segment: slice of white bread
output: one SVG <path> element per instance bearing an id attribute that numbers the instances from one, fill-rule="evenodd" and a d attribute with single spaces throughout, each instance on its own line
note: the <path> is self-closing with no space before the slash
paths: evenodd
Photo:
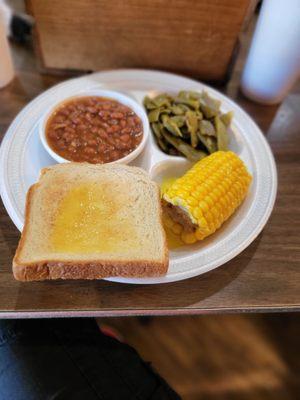
<path id="1" fill-rule="evenodd" d="M 130 277 L 149 277 L 163 275 L 168 271 L 168 252 L 164 230 L 162 225 L 159 186 L 151 181 L 147 173 L 140 168 L 121 165 L 95 165 L 84 163 L 65 163 L 42 169 L 39 181 L 30 188 L 27 195 L 25 223 L 21 238 L 13 262 L 13 272 L 16 279 L 23 281 L 54 279 L 96 279 L 115 276 Z"/>

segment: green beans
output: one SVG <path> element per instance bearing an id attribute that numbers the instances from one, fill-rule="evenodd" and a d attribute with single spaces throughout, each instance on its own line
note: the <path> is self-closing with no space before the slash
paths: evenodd
<path id="1" fill-rule="evenodd" d="M 197 132 L 198 128 L 198 118 L 196 113 L 192 111 L 187 111 L 186 114 L 186 123 L 188 130 L 188 131 L 190 134 L 191 140 L 191 144 L 194 148 L 197 146 L 198 142 Z"/>
<path id="2" fill-rule="evenodd" d="M 226 127 L 230 126 L 231 122 L 233 118 L 233 111 L 231 111 L 227 113 L 220 116 L 220 118 L 225 125 Z"/>
<path id="3" fill-rule="evenodd" d="M 223 150 L 224 151 L 228 150 L 228 137 L 226 127 L 224 123 L 222 121 L 217 115 L 214 119 L 215 127 L 216 127 L 217 141 L 217 145 L 219 150 Z"/>
<path id="4" fill-rule="evenodd" d="M 216 137 L 216 133 L 215 128 L 213 124 L 213 123 L 208 120 L 201 120 L 199 123 L 199 130 L 202 135 L 208 136 L 212 136 Z"/>
<path id="5" fill-rule="evenodd" d="M 175 136 L 183 137 L 182 136 L 182 134 L 179 127 L 178 127 L 177 123 L 171 120 L 168 115 L 162 115 L 162 122 L 164 127 Z"/>
<path id="6" fill-rule="evenodd" d="M 152 132 L 153 132 L 157 139 L 162 139 L 161 128 L 160 123 L 156 122 L 155 123 L 151 123 Z"/>
<path id="7" fill-rule="evenodd" d="M 173 97 L 169 94 L 163 93 L 153 98 L 145 97 L 144 102 L 151 128 L 157 143 L 161 150 L 170 155 L 180 155 L 185 157 L 194 162 L 216 151 L 228 149 L 229 138 L 228 134 L 233 115 L 232 111 L 223 114 L 220 109 L 222 105 L 220 101 L 209 96 L 207 92 L 200 92 L 183 90 Z"/>
<path id="8" fill-rule="evenodd" d="M 188 159 L 192 162 L 196 162 L 203 158 L 207 156 L 208 155 L 204 152 L 199 150 L 196 150 L 188 144 L 181 139 L 173 136 L 169 133 L 167 132 L 163 132 L 163 135 L 167 142 L 170 144 Z"/>
<path id="9" fill-rule="evenodd" d="M 155 122 L 157 122 L 159 119 L 159 115 L 160 117 L 161 109 L 159 108 L 155 108 L 157 109 L 153 109 L 149 112 L 148 117 L 150 123 Z"/>

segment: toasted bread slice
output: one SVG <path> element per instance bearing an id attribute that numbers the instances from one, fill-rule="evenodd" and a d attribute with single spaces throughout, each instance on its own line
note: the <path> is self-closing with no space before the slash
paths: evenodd
<path id="1" fill-rule="evenodd" d="M 162 225 L 159 188 L 141 168 L 119 165 L 95 165 L 84 163 L 66 163 L 42 169 L 39 181 L 30 188 L 27 195 L 25 223 L 23 231 L 13 262 L 13 272 L 16 279 L 23 281 L 51 279 L 96 279 L 115 276 L 130 277 L 150 277 L 166 274 L 168 266 L 168 253 L 165 235 Z"/>

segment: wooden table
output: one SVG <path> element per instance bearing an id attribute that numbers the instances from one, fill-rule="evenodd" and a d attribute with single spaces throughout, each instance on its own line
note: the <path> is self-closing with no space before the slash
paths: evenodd
<path id="1" fill-rule="evenodd" d="M 180 282 L 154 286 L 117 284 L 104 281 L 84 282 L 86 281 L 21 283 L 14 280 L 11 270 L 11 262 L 20 235 L 1 204 L 0 213 L 0 318 L 9 317 L 13 318 L 63 316 L 107 316 L 220 313 L 227 312 L 293 311 L 300 310 L 300 129 L 300 85 L 298 85 L 279 107 L 261 106 L 246 100 L 238 91 L 239 76 L 244 57 L 243 51 L 227 88 L 221 88 L 248 111 L 265 133 L 274 153 L 278 167 L 279 185 L 277 201 L 272 215 L 265 229 L 249 247 L 233 260 L 213 271 L 201 276 Z M 37 70 L 31 49 L 14 48 L 14 53 L 17 76 L 14 82 L 0 92 L 0 133 L 2 138 L 9 124 L 22 107 L 41 92 L 67 77 L 42 75 Z"/>

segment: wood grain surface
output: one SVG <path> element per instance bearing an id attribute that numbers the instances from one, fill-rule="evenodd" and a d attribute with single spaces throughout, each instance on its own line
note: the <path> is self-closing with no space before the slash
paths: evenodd
<path id="1" fill-rule="evenodd" d="M 2 205 L 0 212 L 0 317 L 26 317 L 76 315 L 85 316 L 89 315 L 188 314 L 236 311 L 237 312 L 251 311 L 300 310 L 300 239 L 299 235 L 300 219 L 300 85 L 296 86 L 279 107 L 261 106 L 247 100 L 238 91 L 239 78 L 245 55 L 243 51 L 231 81 L 226 88 L 221 88 L 245 108 L 263 130 L 273 150 L 277 164 L 279 181 L 278 195 L 274 211 L 264 230 L 249 247 L 233 260 L 213 271 L 201 276 L 181 282 L 152 286 L 127 285 L 102 281 L 92 282 L 54 282 L 20 283 L 14 280 L 11 270 L 11 261 L 20 236 Z M 14 117 L 28 102 L 42 91 L 65 78 L 38 74 L 36 67 L 36 61 L 30 48 L 26 49 L 14 46 L 13 51 L 17 73 L 15 80 L 7 87 L 0 91 L 0 131 L 2 137 Z"/>
<path id="2" fill-rule="evenodd" d="M 28 11 L 35 17 L 37 48 L 44 67 L 60 69 L 98 70 L 116 68 L 154 68 L 174 71 L 208 80 L 221 80 L 225 78 L 232 59 L 241 29 L 246 18 L 252 11 L 256 0 L 195 0 L 116 0 L 112 2 L 108 0 L 54 0 L 50 1 L 27 0 Z"/>

